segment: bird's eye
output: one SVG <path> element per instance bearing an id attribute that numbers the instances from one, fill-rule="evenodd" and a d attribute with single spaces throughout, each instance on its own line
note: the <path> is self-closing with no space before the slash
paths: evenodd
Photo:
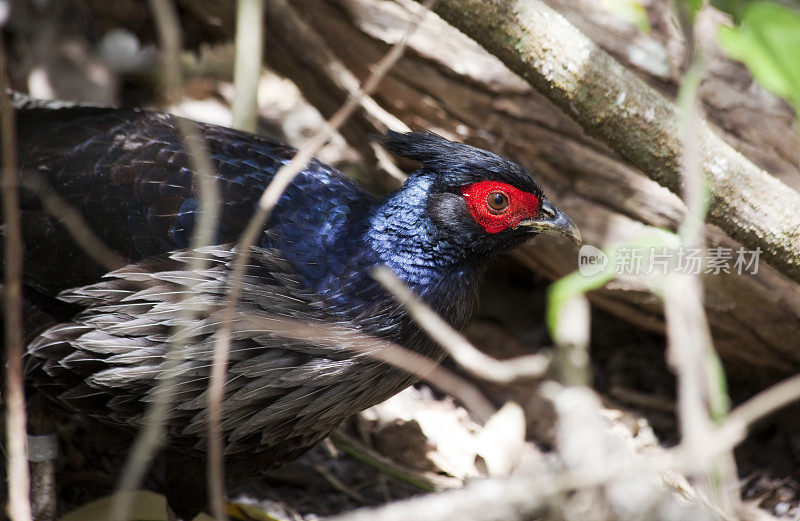
<path id="1" fill-rule="evenodd" d="M 497 192 L 490 192 L 487 196 L 486 204 L 489 210 L 493 213 L 501 213 L 508 209 L 509 201 L 508 197 L 505 193 L 496 191 Z"/>

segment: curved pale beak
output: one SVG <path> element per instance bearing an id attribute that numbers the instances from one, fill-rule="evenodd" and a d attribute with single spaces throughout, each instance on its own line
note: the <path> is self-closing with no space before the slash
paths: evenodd
<path id="1" fill-rule="evenodd" d="M 547 235 L 569 238 L 573 240 L 579 247 L 582 243 L 582 237 L 579 230 L 573 221 L 550 201 L 544 199 L 540 211 L 541 215 L 539 219 L 527 220 L 521 221 L 517 227 L 526 227 L 535 232 Z"/>

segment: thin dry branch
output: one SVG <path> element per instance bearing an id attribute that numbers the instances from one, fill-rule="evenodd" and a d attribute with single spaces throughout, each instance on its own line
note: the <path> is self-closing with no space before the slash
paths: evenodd
<path id="1" fill-rule="evenodd" d="M 4 232 L 4 250 L 3 307 L 5 342 L 5 384 L 7 450 L 8 515 L 14 521 L 31 521 L 32 512 L 29 494 L 30 482 L 26 443 L 26 413 L 23 374 L 23 342 L 22 287 L 23 251 L 21 214 L 19 205 L 16 138 L 14 108 L 9 95 L 5 47 L 0 38 L 0 131 L 2 159 L 2 197 Z"/>
<path id="2" fill-rule="evenodd" d="M 449 490 L 462 488 L 464 484 L 463 480 L 430 471 L 421 471 L 410 468 L 394 460 L 379 453 L 345 432 L 342 428 L 332 433 L 330 438 L 336 448 L 380 471 L 385 474 L 406 482 L 422 490 L 431 492 L 436 491 Z"/>
<path id="3" fill-rule="evenodd" d="M 177 367 L 181 360 L 186 338 L 181 334 L 184 324 L 190 324 L 194 314 L 194 306 L 184 306 L 180 314 L 178 330 L 174 336 L 175 340 L 167 349 L 164 376 L 160 379 L 152 401 L 146 413 L 144 425 L 139 433 L 129 454 L 117 490 L 109 519 L 120 521 L 126 519 L 131 506 L 132 492 L 138 486 L 156 450 L 165 438 L 165 419 L 172 399 Z M 193 231 L 190 250 L 198 250 L 211 244 L 216 237 L 217 213 L 219 199 L 214 170 L 202 139 L 191 122 L 178 118 L 176 122 L 183 146 L 187 151 L 194 171 L 199 201 L 199 215 Z M 181 96 L 182 85 L 180 70 L 181 31 L 174 5 L 168 0 L 151 0 L 151 6 L 157 26 L 161 45 L 165 89 L 169 98 L 178 100 Z M 218 520 L 223 521 L 227 518 L 224 508 L 224 493 L 219 490 L 211 495 L 211 504 Z M 209 262 L 203 255 L 194 255 L 188 269 L 193 272 L 203 270 Z M 222 482 L 223 478 L 219 474 L 212 483 Z M 186 298 L 192 298 L 191 287 Z"/>
<path id="4" fill-rule="evenodd" d="M 313 105 L 326 117 L 332 118 L 339 109 L 344 100 L 358 95 L 360 88 L 359 78 L 346 67 L 339 57 L 330 49 L 318 32 L 313 29 L 301 15 L 282 1 L 266 2 L 268 29 L 265 34 L 265 57 L 270 66 L 280 73 L 289 75 Z M 356 108 L 340 131 L 347 142 L 359 152 L 367 165 L 374 163 L 396 178 L 398 169 L 377 150 L 365 137 L 371 134 L 382 134 L 388 129 L 399 131 L 409 131 L 408 127 L 369 96 L 363 96 L 360 107 Z M 370 180 L 370 184 L 385 188 L 396 185 L 386 183 L 386 179 Z M 299 71 L 294 65 L 299 62 L 304 64 Z"/>
<path id="5" fill-rule="evenodd" d="M 727 452 L 734 448 L 745 439 L 750 429 L 759 422 L 780 409 L 800 400 L 800 373 L 774 385 L 755 395 L 731 411 L 723 424 L 716 429 L 710 436 L 706 447 L 714 450 L 707 450 L 703 458 L 698 459 L 684 442 L 670 450 L 683 468 L 691 471 L 707 465 L 707 461 Z"/>
<path id="6" fill-rule="evenodd" d="M 541 0 L 442 0 L 434 10 L 444 19 L 474 39 L 529 83 L 583 127 L 585 131 L 611 147 L 650 177 L 676 193 L 681 192 L 680 158 L 683 151 L 679 109 L 619 63 Z M 800 279 L 800 195 L 777 179 L 756 166 L 727 144 L 702 121 L 697 141 L 701 165 L 707 175 L 711 193 L 708 221 L 717 225 L 731 237 L 753 250 L 760 248 L 765 258 L 771 265 L 796 282 Z"/>
<path id="7" fill-rule="evenodd" d="M 327 142 L 377 86 L 381 80 L 402 55 L 410 35 L 419 25 L 425 13 L 437 0 L 426 0 L 424 9 L 417 15 L 401 40 L 377 63 L 374 71 L 357 92 L 346 101 L 321 130 L 299 149 L 291 161 L 280 168 L 262 195 L 255 213 L 248 223 L 237 244 L 237 253 L 230 275 L 230 291 L 227 296 L 220 327 L 216 333 L 208 399 L 209 417 L 209 476 L 224 476 L 223 443 L 220 432 L 222 413 L 222 403 L 230 349 L 231 327 L 242 288 L 242 281 L 250 249 L 262 232 L 272 210 L 283 192 L 323 145 Z M 285 0 L 273 0 L 271 5 L 284 7 L 285 11 L 292 12 Z M 214 483 L 211 492 L 215 497 L 223 488 L 222 483 Z"/>
<path id="8" fill-rule="evenodd" d="M 39 198 L 46 211 L 59 220 L 59 222 L 80 247 L 91 257 L 109 271 L 115 271 L 128 263 L 96 235 L 78 210 L 73 207 L 52 188 L 38 171 L 31 170 L 25 172 L 22 181 L 24 187 L 34 192 Z"/>
<path id="9" fill-rule="evenodd" d="M 554 365 L 560 382 L 565 385 L 576 386 L 590 386 L 591 372 L 589 352 L 591 333 L 591 310 L 589 300 L 584 294 L 571 297 L 557 307 L 558 319 L 551 333 L 557 347 Z"/>
<path id="10" fill-rule="evenodd" d="M 264 0 L 238 0 L 235 45 L 234 85 L 235 91 L 232 110 L 234 127 L 245 131 L 254 132 L 256 128 L 257 112 L 257 97 L 258 83 L 262 67 L 263 32 L 264 20 Z"/>
<path id="11" fill-rule="evenodd" d="M 372 271 L 372 276 L 401 303 L 419 326 L 424 330 L 443 348 L 448 352 L 459 365 L 474 376 L 499 383 L 510 383 L 520 379 L 541 377 L 549 367 L 550 357 L 543 354 L 529 355 L 501 361 L 485 354 L 472 345 L 464 336 L 454 329 L 419 298 L 388 268 L 381 266 Z"/>
<path id="12" fill-rule="evenodd" d="M 731 412 L 722 427 L 723 430 L 730 430 L 737 433 L 737 443 L 743 441 L 749 428 L 768 415 L 800 399 L 800 375 L 796 375 L 774 385 L 752 397 L 740 405 Z"/>
<path id="13" fill-rule="evenodd" d="M 712 370 L 713 344 L 703 304 L 703 284 L 699 274 L 671 273 L 665 278 L 664 299 L 668 346 L 668 357 L 676 373 L 678 382 L 678 414 L 680 421 L 682 441 L 694 458 L 700 460 L 707 449 L 707 442 L 713 429 L 713 424 L 709 405 L 719 383 Z M 682 248 L 702 248 L 704 243 L 703 222 L 705 211 L 705 191 L 697 138 L 700 130 L 699 106 L 696 95 L 705 64 L 698 52 L 693 54 L 692 63 L 682 81 L 679 103 L 683 119 L 683 140 L 685 144 L 681 163 L 686 205 L 688 210 L 679 232 Z M 731 453 L 727 453 L 719 460 L 708 460 L 706 467 L 699 469 L 700 478 L 718 474 L 726 485 L 736 483 L 735 466 Z M 707 495 L 718 503 L 714 505 L 729 514 L 739 505 L 737 499 L 725 485 L 709 491 Z"/>
<path id="14" fill-rule="evenodd" d="M 245 314 L 237 323 L 237 327 L 250 331 L 269 331 L 282 337 L 345 349 L 361 354 L 393 366 L 416 376 L 461 401 L 477 420 L 486 422 L 496 410 L 476 386 L 442 367 L 435 361 L 392 342 L 372 336 L 351 328 L 335 327 L 321 323 L 307 323 L 281 317 L 273 317 Z"/>

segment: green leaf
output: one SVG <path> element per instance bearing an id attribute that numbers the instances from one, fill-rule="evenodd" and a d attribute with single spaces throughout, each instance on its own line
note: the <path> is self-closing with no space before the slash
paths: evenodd
<path id="1" fill-rule="evenodd" d="M 709 373 L 707 376 L 709 388 L 709 406 L 712 420 L 719 425 L 726 419 L 730 408 L 730 401 L 727 382 L 723 365 L 718 354 L 712 350 L 707 353 L 709 360 L 707 368 Z"/>
<path id="2" fill-rule="evenodd" d="M 720 29 L 719 36 L 720 45 L 729 56 L 745 63 L 753 75 L 764 87 L 786 99 L 800 114 L 800 16 L 792 9 L 774 2 L 754 2 L 745 8 L 740 26 L 734 28 L 724 27 Z"/>
<path id="3" fill-rule="evenodd" d="M 608 268 L 599 273 L 588 277 L 584 276 L 577 272 L 574 272 L 553 283 L 548 290 L 548 302 L 546 316 L 546 321 L 551 335 L 555 337 L 564 304 L 573 297 L 584 294 L 592 290 L 600 288 L 615 277 L 612 264 Z"/>
<path id="4" fill-rule="evenodd" d="M 738 24 L 740 22 L 744 9 L 748 3 L 747 0 L 710 0 L 710 4 L 717 9 L 723 12 L 730 14 Z"/>
<path id="5" fill-rule="evenodd" d="M 750 4 L 756 3 L 763 0 L 710 0 L 710 4 L 717 9 L 723 12 L 730 14 L 734 19 L 737 24 L 741 23 L 743 13 Z M 800 9 L 800 0 L 778 0 L 778 3 L 788 6 L 795 9 Z"/>
<path id="6" fill-rule="evenodd" d="M 646 33 L 650 31 L 649 19 L 647 13 L 638 0 L 600 0 L 603 7 L 622 19 L 637 26 L 640 30 Z M 690 1 L 703 1 L 701 0 L 687 0 Z"/>
<path id="7" fill-rule="evenodd" d="M 704 0 L 679 0 L 685 5 L 688 12 L 692 21 L 694 20 L 697 13 L 703 5 Z"/>
<path id="8" fill-rule="evenodd" d="M 617 253 L 622 249 L 642 249 L 652 251 L 657 248 L 667 247 L 674 248 L 678 244 L 677 237 L 670 232 L 665 230 L 654 231 L 627 243 L 613 248 L 602 250 L 602 255 L 607 259 L 600 269 L 589 275 L 576 271 L 569 274 L 551 284 L 548 290 L 546 321 L 551 335 L 555 336 L 563 308 L 565 303 L 574 297 L 602 287 L 616 277 Z M 588 244 L 583 248 L 590 248 Z"/>

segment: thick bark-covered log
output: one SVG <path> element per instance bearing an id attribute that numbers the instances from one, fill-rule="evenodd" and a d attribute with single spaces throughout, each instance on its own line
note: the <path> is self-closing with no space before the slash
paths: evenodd
<path id="1" fill-rule="evenodd" d="M 681 158 L 684 153 L 682 116 L 677 106 L 652 89 L 548 6 L 539 0 L 512 1 L 480 0 L 441 0 L 435 8 L 447 20 L 464 30 L 582 126 L 586 132 L 607 144 L 653 179 L 679 194 L 682 186 Z M 706 174 L 709 196 L 708 220 L 751 249 L 761 248 L 765 258 L 782 273 L 800 284 L 800 215 L 791 209 L 800 208 L 800 194 L 752 163 L 721 140 L 705 123 L 700 122 L 692 145 L 701 167 Z"/>
<path id="2" fill-rule="evenodd" d="M 678 197 L 643 174 L 605 145 L 587 135 L 582 128 L 477 44 L 432 14 L 410 41 L 410 49 L 373 95 L 381 107 L 413 128 L 430 130 L 492 150 L 520 162 L 533 173 L 550 197 L 578 223 L 587 243 L 603 247 L 622 243 L 661 228 L 675 230 L 686 209 Z M 298 0 L 291 3 L 307 29 L 314 31 L 328 50 L 289 46 L 297 30 L 283 20 L 267 19 L 265 61 L 295 81 L 304 93 L 328 116 L 348 96 L 348 88 L 332 76 L 331 67 L 319 67 L 319 58 L 329 52 L 362 80 L 371 67 L 403 33 L 417 4 L 408 0 Z M 770 380 L 800 369 L 800 290 L 797 285 L 762 262 L 757 275 L 722 274 L 705 276 L 706 304 L 717 348 L 731 368 L 751 378 L 759 374 Z M 715 55 L 700 89 L 704 108 L 716 133 L 758 166 L 796 190 L 800 188 L 796 124 L 789 107 L 757 86 L 742 66 Z M 671 21 L 668 2 L 652 2 L 648 9 L 653 31 L 646 35 L 607 14 L 591 0 L 547 0 L 550 5 L 644 81 L 667 97 L 674 97 L 684 64 L 684 46 Z M 590 294 L 597 306 L 651 330 L 663 330 L 662 304 L 640 280 L 624 278 Z M 528 267 L 552 279 L 575 270 L 577 255 L 569 244 L 540 239 L 516 254 Z M 180 0 L 188 27 L 201 27 L 213 37 L 225 38 L 233 34 L 233 12 L 210 0 Z M 708 246 L 740 247 L 715 225 L 706 225 Z M 363 151 L 368 138 L 362 118 L 345 132 L 356 148 Z M 713 28 L 719 13 L 705 11 L 698 22 Z M 110 7 L 95 1 L 92 8 L 101 19 Z M 312 62 L 302 56 L 318 56 Z"/>

